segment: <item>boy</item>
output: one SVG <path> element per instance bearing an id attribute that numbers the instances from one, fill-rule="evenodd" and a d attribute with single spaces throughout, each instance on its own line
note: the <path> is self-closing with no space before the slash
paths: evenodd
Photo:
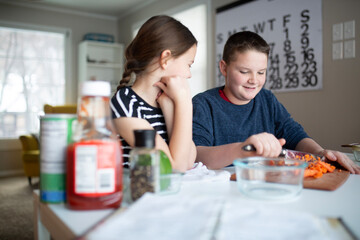
<path id="1" fill-rule="evenodd" d="M 221 72 L 225 78 L 225 86 L 211 89 L 197 95 L 193 99 L 193 139 L 197 147 L 197 156 L 196 161 L 205 163 L 209 169 L 218 169 L 230 165 L 237 158 L 250 156 L 255 154 L 266 157 L 276 157 L 280 154 L 282 147 L 322 155 L 329 160 L 338 162 L 352 173 L 360 174 L 360 168 L 344 154 L 336 151 L 326 150 L 308 136 L 300 124 L 293 120 L 285 108 L 270 91 L 262 88 L 265 82 L 268 58 L 270 47 L 260 36 L 253 32 L 245 31 L 232 35 L 226 42 L 223 53 L 223 58 L 219 64 Z M 255 145 L 256 153 L 245 152 L 242 147 L 249 144 Z"/>

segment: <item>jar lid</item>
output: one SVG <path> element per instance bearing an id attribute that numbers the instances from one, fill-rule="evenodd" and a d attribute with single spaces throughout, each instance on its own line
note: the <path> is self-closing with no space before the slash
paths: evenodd
<path id="1" fill-rule="evenodd" d="M 86 81 L 82 83 L 81 90 L 81 96 L 110 96 L 111 90 L 110 83 L 106 81 Z"/>
<path id="2" fill-rule="evenodd" d="M 135 140 L 135 147 L 141 147 L 150 148 L 154 148 L 155 146 L 155 141 L 156 131 L 153 129 L 146 129 L 144 130 L 134 130 Z"/>

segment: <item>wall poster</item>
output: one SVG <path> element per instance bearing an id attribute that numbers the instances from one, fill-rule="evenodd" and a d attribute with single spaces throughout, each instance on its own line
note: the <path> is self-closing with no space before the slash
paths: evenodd
<path id="1" fill-rule="evenodd" d="M 265 88 L 269 89 L 275 92 L 285 92 L 322 89 L 322 4 L 321 0 L 265 0 L 249 1 L 243 0 L 221 8 L 217 9 L 216 18 L 216 65 L 217 73 L 216 84 L 219 86 L 224 84 L 224 79 L 219 70 L 218 64 L 221 59 L 223 48 L 228 37 L 236 32 L 247 30 L 255 32 L 262 36 L 269 44 L 271 47 L 268 64 L 267 77 Z"/>

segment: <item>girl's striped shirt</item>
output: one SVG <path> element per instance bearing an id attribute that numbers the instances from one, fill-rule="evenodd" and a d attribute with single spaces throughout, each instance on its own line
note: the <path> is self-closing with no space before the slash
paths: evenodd
<path id="1" fill-rule="evenodd" d="M 118 90 L 112 98 L 110 103 L 112 114 L 113 119 L 124 117 L 132 117 L 144 119 L 150 123 L 150 124 L 164 140 L 168 143 L 168 137 L 166 129 L 165 120 L 162 112 L 160 108 L 153 107 L 146 102 L 129 87 L 125 87 Z M 126 141 L 119 135 L 122 145 L 124 165 L 128 165 L 129 154 L 131 149 L 132 149 Z"/>

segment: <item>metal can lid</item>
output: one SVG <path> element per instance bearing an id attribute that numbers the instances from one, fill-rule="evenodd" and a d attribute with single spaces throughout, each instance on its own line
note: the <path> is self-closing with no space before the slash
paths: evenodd
<path id="1" fill-rule="evenodd" d="M 86 81 L 82 83 L 81 90 L 81 96 L 110 96 L 111 90 L 110 83 L 106 81 Z"/>

